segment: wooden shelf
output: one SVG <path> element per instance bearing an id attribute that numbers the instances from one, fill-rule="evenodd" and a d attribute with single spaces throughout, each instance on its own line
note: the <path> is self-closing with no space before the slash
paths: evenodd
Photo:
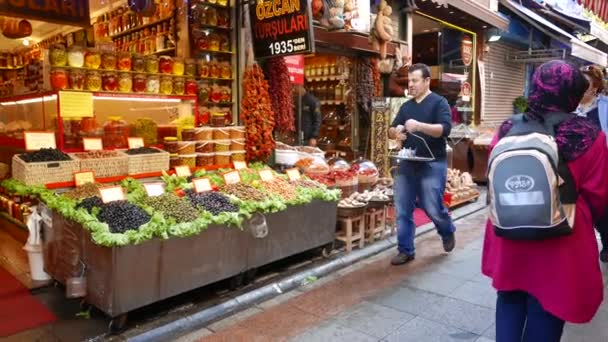
<path id="1" fill-rule="evenodd" d="M 18 67 L 0 67 L 0 70 L 20 70 L 24 68 L 26 66 L 22 66 Z"/>
<path id="2" fill-rule="evenodd" d="M 309 82 L 317 82 L 336 81 L 347 80 L 347 78 L 341 75 L 336 75 L 332 76 L 316 76 L 306 77 L 306 81 Z"/>
<path id="3" fill-rule="evenodd" d="M 133 33 L 141 30 L 170 20 L 174 18 L 174 17 L 173 13 L 172 15 L 147 24 L 146 24 L 133 28 L 127 30 L 110 36 L 113 39 L 125 36 L 131 33 Z"/>
<path id="4" fill-rule="evenodd" d="M 224 102 L 218 103 L 207 101 L 209 102 L 205 102 L 199 103 L 199 106 L 230 106 L 234 105 L 235 102 Z"/>
<path id="5" fill-rule="evenodd" d="M 231 6 L 229 5 L 224 6 L 216 4 L 205 2 L 199 1 L 201 2 L 199 2 L 192 6 L 193 8 L 198 6 L 203 7 L 207 6 L 219 9 L 227 9 L 227 10 L 231 9 Z"/>
<path id="6" fill-rule="evenodd" d="M 193 29 L 198 31 L 209 30 L 214 30 L 231 31 L 233 30 L 232 27 L 217 26 L 200 24 L 195 28 Z"/>
<path id="7" fill-rule="evenodd" d="M 234 55 L 235 53 L 231 51 L 219 51 L 209 50 L 197 49 L 198 52 L 197 55 L 212 54 L 219 54 L 230 55 Z"/>
<path id="8" fill-rule="evenodd" d="M 222 81 L 231 82 L 235 80 L 232 78 L 221 78 L 203 77 L 198 77 L 197 79 L 201 80 L 216 81 Z"/>

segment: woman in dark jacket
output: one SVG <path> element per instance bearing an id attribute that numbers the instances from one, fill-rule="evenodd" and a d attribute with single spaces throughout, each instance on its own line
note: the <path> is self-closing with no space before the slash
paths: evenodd
<path id="1" fill-rule="evenodd" d="M 592 65 L 581 68 L 581 71 L 589 83 L 589 86 L 582 99 L 576 111 L 579 116 L 583 116 L 589 118 L 601 131 L 601 126 L 599 116 L 599 109 L 598 105 L 599 95 L 605 90 L 604 83 L 604 69 L 598 66 Z M 600 254 L 600 260 L 605 263 L 608 262 L 608 214 L 600 219 L 594 224 L 600 235 L 602 244 L 602 250 Z"/>

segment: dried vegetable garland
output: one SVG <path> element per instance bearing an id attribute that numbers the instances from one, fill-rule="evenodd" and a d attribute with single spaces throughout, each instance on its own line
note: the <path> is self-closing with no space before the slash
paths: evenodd
<path id="1" fill-rule="evenodd" d="M 371 66 L 372 66 L 372 71 L 374 86 L 374 96 L 377 97 L 382 97 L 381 76 L 379 68 L 379 61 L 377 58 L 373 58 Z"/>
<path id="2" fill-rule="evenodd" d="M 372 99 L 374 95 L 375 88 L 374 87 L 374 81 L 372 67 L 371 63 L 369 59 L 360 59 L 357 64 L 357 75 L 356 90 L 357 102 L 367 115 L 369 115 L 370 108 Z"/>
<path id="3" fill-rule="evenodd" d="M 289 76 L 289 72 L 285 61 L 282 57 L 274 58 L 268 60 L 267 64 L 269 88 L 271 94 L 273 94 L 272 99 L 272 108 L 275 114 L 275 129 L 281 133 L 295 132 L 295 120 L 292 95 L 293 87 Z"/>
<path id="4" fill-rule="evenodd" d="M 245 70 L 243 82 L 244 94 L 241 104 L 241 116 L 246 128 L 246 156 L 248 161 L 253 162 L 257 161 L 262 162 L 267 162 L 270 157 L 275 146 L 275 142 L 273 138 L 273 132 L 275 125 L 275 117 L 272 107 L 268 89 L 268 83 L 265 79 L 262 69 L 256 63 Z"/>

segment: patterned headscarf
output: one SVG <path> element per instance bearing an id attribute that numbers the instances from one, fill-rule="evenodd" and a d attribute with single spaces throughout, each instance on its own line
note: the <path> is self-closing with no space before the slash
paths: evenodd
<path id="1" fill-rule="evenodd" d="M 568 62 L 559 60 L 554 60 L 545 63 L 538 67 L 532 78 L 530 94 L 528 100 L 528 115 L 539 118 L 548 113 L 555 112 L 561 112 L 570 113 L 576 109 L 585 92 L 588 88 L 588 82 L 584 76 L 577 67 Z"/>

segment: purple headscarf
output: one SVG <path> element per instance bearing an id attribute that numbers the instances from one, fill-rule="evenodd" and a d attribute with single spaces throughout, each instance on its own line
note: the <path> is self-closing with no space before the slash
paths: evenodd
<path id="1" fill-rule="evenodd" d="M 572 64 L 564 61 L 554 60 L 543 64 L 537 68 L 533 76 L 528 103 L 528 110 L 526 117 L 542 121 L 544 116 L 556 112 L 562 112 L 569 113 L 575 110 L 588 87 L 588 82 L 578 68 Z M 555 138 L 559 148 L 568 162 L 581 156 L 592 145 L 599 134 L 600 130 L 591 120 L 581 117 L 574 117 L 557 126 Z M 501 126 L 499 132 L 499 139 L 507 134 L 512 126 L 512 120 L 507 120 Z"/>

